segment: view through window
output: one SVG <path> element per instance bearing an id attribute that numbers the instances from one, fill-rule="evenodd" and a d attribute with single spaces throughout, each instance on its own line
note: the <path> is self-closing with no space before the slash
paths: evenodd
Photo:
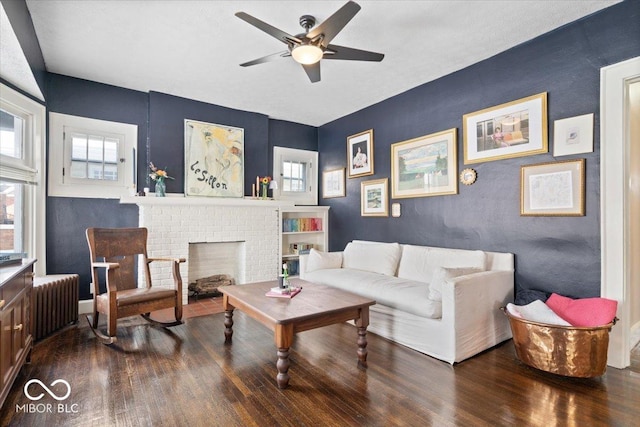
<path id="1" fill-rule="evenodd" d="M 23 210 L 22 198 L 23 185 L 0 179 L 0 252 L 23 252 L 22 240 L 23 230 L 22 214 Z M 15 159 L 22 160 L 23 154 L 25 120 L 7 111 L 0 109 L 0 154 Z"/>

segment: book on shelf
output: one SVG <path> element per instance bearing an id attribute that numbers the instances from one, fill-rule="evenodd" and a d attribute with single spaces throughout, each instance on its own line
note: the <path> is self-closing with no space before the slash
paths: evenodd
<path id="1" fill-rule="evenodd" d="M 283 218 L 282 232 L 305 232 L 322 231 L 322 218 L 317 218 L 313 217 L 311 218 Z"/>
<path id="2" fill-rule="evenodd" d="M 0 266 L 4 266 L 8 265 L 19 264 L 21 263 L 23 258 L 26 258 L 27 254 L 25 253 L 11 252 L 9 253 L 0 253 Z"/>
<path id="3" fill-rule="evenodd" d="M 295 276 L 299 274 L 299 261 L 296 259 L 290 259 L 285 261 L 287 265 L 287 269 L 289 276 Z"/>
<path id="4" fill-rule="evenodd" d="M 290 243 L 289 246 L 289 253 L 293 255 L 295 255 L 308 254 L 313 247 L 314 247 L 314 245 L 310 243 Z"/>

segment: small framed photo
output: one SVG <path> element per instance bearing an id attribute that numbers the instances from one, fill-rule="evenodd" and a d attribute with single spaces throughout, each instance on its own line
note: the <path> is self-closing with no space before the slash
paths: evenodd
<path id="1" fill-rule="evenodd" d="M 369 129 L 369 130 L 350 136 L 347 139 L 348 176 L 351 178 L 362 176 L 370 175 L 374 174 L 374 156 L 373 133 L 373 129 Z"/>
<path id="2" fill-rule="evenodd" d="M 593 141 L 594 113 L 554 121 L 554 134 L 553 145 L 554 149 L 553 153 L 554 157 L 593 152 Z"/>
<path id="3" fill-rule="evenodd" d="M 336 170 L 323 171 L 322 182 L 322 197 L 326 198 L 345 197 L 345 168 L 335 169 Z"/>
<path id="4" fill-rule="evenodd" d="M 585 216 L 585 159 L 573 160 L 521 166 L 521 216 Z"/>
<path id="5" fill-rule="evenodd" d="M 454 194 L 458 194 L 457 155 L 457 134 L 456 127 L 448 130 L 397 143 L 391 145 L 391 163 L 392 175 L 391 180 L 392 198 L 407 198 Z"/>
<path id="6" fill-rule="evenodd" d="M 538 94 L 503 104 L 463 115 L 463 132 L 464 164 L 469 164 L 539 154 L 548 152 L 547 119 L 547 92 Z"/>
<path id="7" fill-rule="evenodd" d="M 361 216 L 388 217 L 388 178 L 368 181 L 363 181 L 361 184 Z"/>

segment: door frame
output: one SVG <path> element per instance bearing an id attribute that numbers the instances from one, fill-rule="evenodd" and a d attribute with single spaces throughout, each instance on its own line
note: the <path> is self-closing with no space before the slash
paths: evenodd
<path id="1" fill-rule="evenodd" d="M 630 273 L 629 262 L 630 258 L 629 227 L 629 157 L 630 147 L 628 107 L 628 85 L 640 77 L 640 56 L 601 69 L 601 83 L 600 106 L 601 123 L 600 127 L 601 209 L 601 297 L 618 300 L 618 323 L 612 328 L 608 353 L 608 365 L 622 370 L 630 365 L 630 285 Z"/>

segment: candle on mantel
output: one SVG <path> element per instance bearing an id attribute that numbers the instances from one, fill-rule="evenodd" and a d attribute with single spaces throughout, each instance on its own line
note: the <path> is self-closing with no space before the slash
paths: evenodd
<path id="1" fill-rule="evenodd" d="M 256 178 L 256 187 L 257 195 L 259 198 L 260 184 L 260 179 L 258 175 Z"/>
<path id="2" fill-rule="evenodd" d="M 256 197 L 255 190 L 256 189 L 255 184 L 252 184 L 252 197 L 254 198 Z"/>

